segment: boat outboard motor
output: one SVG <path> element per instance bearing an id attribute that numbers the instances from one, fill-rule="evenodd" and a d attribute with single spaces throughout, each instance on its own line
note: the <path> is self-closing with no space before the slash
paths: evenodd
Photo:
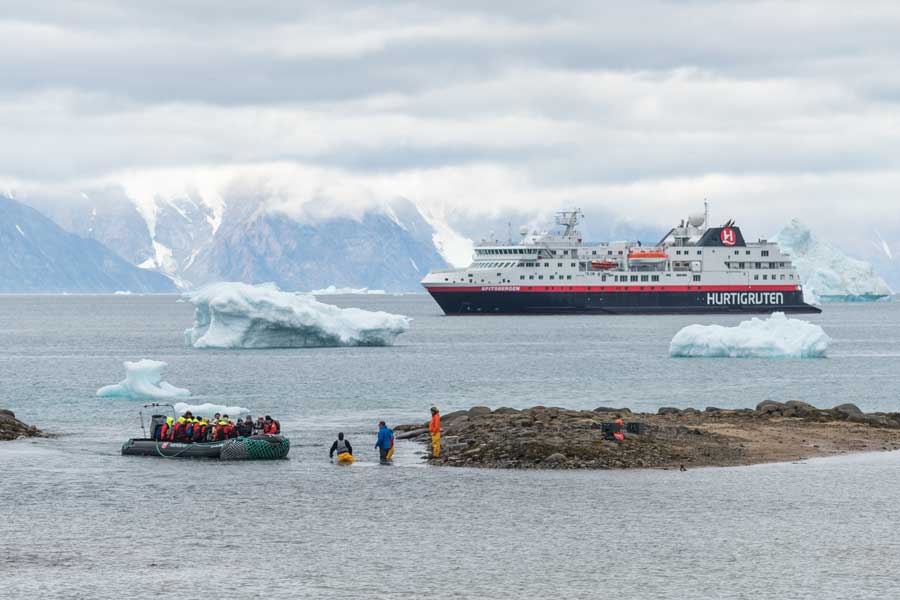
<path id="1" fill-rule="evenodd" d="M 162 426 L 166 421 L 167 417 L 164 415 L 152 415 L 150 421 L 150 429 L 151 439 L 156 440 L 160 440 L 160 431 Z"/>

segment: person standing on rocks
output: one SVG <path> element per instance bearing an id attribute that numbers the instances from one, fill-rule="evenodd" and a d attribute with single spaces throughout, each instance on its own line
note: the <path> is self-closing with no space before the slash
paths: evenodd
<path id="1" fill-rule="evenodd" d="M 440 417 L 439 411 L 437 407 L 432 406 L 430 410 L 432 416 L 429 425 L 429 431 L 431 438 L 433 449 L 433 458 L 440 458 L 440 438 L 441 434 Z"/>

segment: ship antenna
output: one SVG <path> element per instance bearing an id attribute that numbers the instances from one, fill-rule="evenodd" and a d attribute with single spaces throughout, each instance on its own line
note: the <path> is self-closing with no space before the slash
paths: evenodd
<path id="1" fill-rule="evenodd" d="M 707 228 L 709 227 L 709 206 L 708 202 L 706 198 L 704 198 L 704 227 Z"/>

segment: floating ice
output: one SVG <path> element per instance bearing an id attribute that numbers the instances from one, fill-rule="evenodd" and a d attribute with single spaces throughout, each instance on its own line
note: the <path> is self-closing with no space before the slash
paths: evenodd
<path id="1" fill-rule="evenodd" d="M 783 252 L 788 253 L 797 269 L 804 287 L 804 297 L 807 302 L 817 303 L 819 299 L 823 301 L 857 301 L 878 300 L 889 297 L 893 292 L 883 279 L 877 275 L 869 263 L 849 257 L 832 245 L 815 238 L 809 228 L 796 218 L 774 238 Z"/>
<path id="2" fill-rule="evenodd" d="M 350 294 L 357 295 L 384 295 L 387 293 L 383 290 L 364 288 L 351 288 L 345 287 L 339 288 L 333 285 L 331 285 L 326 288 L 311 291 L 311 295 L 346 295 Z"/>
<path id="3" fill-rule="evenodd" d="M 190 390 L 176 387 L 166 382 L 161 382 L 161 370 L 167 366 L 166 362 L 145 359 L 135 362 L 125 361 L 126 378 L 118 384 L 104 386 L 96 392 L 97 397 L 116 397 L 147 400 L 167 400 L 190 397 Z"/>
<path id="4" fill-rule="evenodd" d="M 196 348 L 264 348 L 346 346 L 375 346 L 390 345 L 398 335 L 409 329 L 409 317 L 382 312 L 375 312 L 352 308 L 342 308 L 319 302 L 310 295 L 282 292 L 274 284 L 254 285 L 225 282 L 210 285 L 199 290 L 185 293 L 184 297 L 195 306 L 195 325 L 185 331 L 186 343 Z"/>
<path id="5" fill-rule="evenodd" d="M 726 327 L 718 325 L 691 325 L 683 328 L 673 338 L 670 345 L 670 357 L 748 357 L 769 358 L 774 357 L 797 358 L 818 358 L 825 357 L 830 340 L 821 327 L 803 320 L 787 318 L 784 313 L 776 312 L 767 319 L 753 318 L 734 327 Z"/>
<path id="6" fill-rule="evenodd" d="M 208 403 L 197 405 L 192 405 L 181 402 L 174 404 L 176 414 L 181 415 L 188 411 L 190 411 L 194 417 L 213 417 L 217 412 L 221 415 L 227 415 L 231 418 L 241 415 L 250 414 L 250 410 L 246 408 L 235 406 L 227 406 L 218 404 Z"/>

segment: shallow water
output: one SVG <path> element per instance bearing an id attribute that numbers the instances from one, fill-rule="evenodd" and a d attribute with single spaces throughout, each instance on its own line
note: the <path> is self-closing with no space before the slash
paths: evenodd
<path id="1" fill-rule="evenodd" d="M 804 400 L 823 407 L 851 401 L 868 410 L 898 410 L 895 372 L 900 358 L 900 304 L 832 305 L 808 320 L 820 323 L 835 340 L 827 360 L 670 359 L 667 342 L 681 326 L 694 322 L 737 323 L 737 317 L 444 317 L 425 296 L 338 297 L 325 301 L 404 313 L 415 318 L 412 330 L 390 348 L 229 351 L 201 351 L 183 347 L 181 332 L 191 324 L 191 307 L 166 296 L 0 297 L 0 405 L 14 409 L 19 417 L 62 435 L 58 439 L 6 443 L 1 446 L 0 597 L 138 598 L 199 593 L 236 597 L 548 597 L 591 598 L 611 593 L 623 597 L 696 598 L 866 598 L 895 596 L 900 533 L 894 524 L 900 454 L 890 453 L 741 468 L 638 472 L 510 472 L 422 467 L 416 444 L 400 442 L 393 468 L 375 464 L 374 422 L 424 421 L 431 403 L 447 411 L 476 404 L 523 407 L 538 404 L 588 408 L 603 404 L 650 410 L 662 406 L 753 406 L 763 398 Z M 119 456 L 122 440 L 139 434 L 138 402 L 93 398 L 96 388 L 124 378 L 121 362 L 146 357 L 170 362 L 164 379 L 193 391 L 196 403 L 214 401 L 277 416 L 294 443 L 289 461 L 225 464 Z M 361 461 L 350 468 L 329 464 L 326 451 L 337 429 L 347 432 Z"/>

